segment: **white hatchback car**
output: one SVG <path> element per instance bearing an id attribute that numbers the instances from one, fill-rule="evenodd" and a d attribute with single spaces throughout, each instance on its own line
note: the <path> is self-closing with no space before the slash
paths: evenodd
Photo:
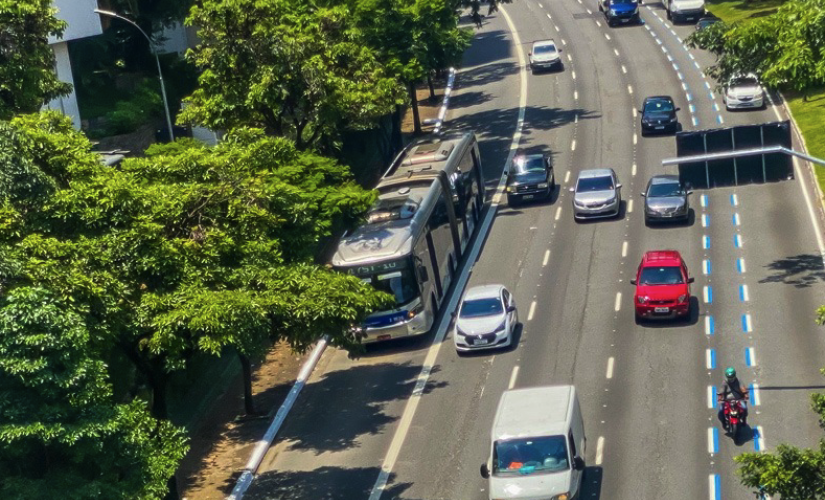
<path id="1" fill-rule="evenodd" d="M 459 305 L 458 312 L 455 316 L 455 325 L 452 332 L 456 350 L 462 352 L 484 349 L 508 347 L 513 343 L 513 334 L 518 323 L 518 313 L 513 296 L 503 285 L 493 284 L 472 287 L 464 295 Z"/>
<path id="2" fill-rule="evenodd" d="M 725 92 L 723 98 L 727 110 L 744 109 L 763 109 L 766 105 L 765 93 L 756 75 L 752 73 L 745 75 L 738 75 L 731 78 L 725 88 Z"/>

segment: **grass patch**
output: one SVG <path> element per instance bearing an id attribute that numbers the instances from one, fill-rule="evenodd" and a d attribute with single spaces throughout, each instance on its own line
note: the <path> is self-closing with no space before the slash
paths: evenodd
<path id="1" fill-rule="evenodd" d="M 744 20 L 749 18 L 765 16 L 774 13 L 780 5 L 784 3 L 784 0 L 709 0 L 706 4 L 706 9 L 724 21 L 729 24 L 738 21 Z"/>
<path id="2" fill-rule="evenodd" d="M 825 159 L 825 126 L 823 126 L 823 118 L 825 118 L 825 87 L 809 90 L 808 100 L 804 101 L 801 94 L 791 93 L 786 93 L 785 96 L 794 118 L 805 140 L 808 152 L 812 156 Z M 818 165 L 814 165 L 817 181 L 821 189 L 825 192 L 825 167 Z"/>

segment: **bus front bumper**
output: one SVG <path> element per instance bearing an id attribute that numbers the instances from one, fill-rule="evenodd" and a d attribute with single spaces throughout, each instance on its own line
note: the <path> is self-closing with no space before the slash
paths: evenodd
<path id="1" fill-rule="evenodd" d="M 397 323 L 392 325 L 380 327 L 368 327 L 364 329 L 365 337 L 361 339 L 363 344 L 379 342 L 400 338 L 408 337 L 426 334 L 429 330 L 432 322 L 427 319 L 428 314 L 424 311 L 409 320 Z"/>

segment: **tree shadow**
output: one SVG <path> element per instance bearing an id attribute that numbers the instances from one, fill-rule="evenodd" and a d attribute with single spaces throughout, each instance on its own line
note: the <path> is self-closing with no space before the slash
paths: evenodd
<path id="1" fill-rule="evenodd" d="M 794 256 L 776 260 L 765 266 L 773 274 L 760 280 L 759 283 L 782 283 L 792 285 L 798 288 L 806 288 L 821 282 L 825 282 L 825 267 L 823 264 L 822 256 L 814 254 L 802 254 Z"/>
<path id="2" fill-rule="evenodd" d="M 477 31 L 470 49 L 466 51 L 462 63 L 463 67 L 468 68 L 485 65 L 514 57 L 511 52 L 514 45 L 510 43 L 508 32 L 504 30 L 495 30 L 491 31 Z M 487 25 L 487 19 L 493 19 L 489 17 L 483 20 L 483 24 Z M 511 64 L 515 64 L 514 60 Z"/>
<path id="3" fill-rule="evenodd" d="M 369 497 L 376 479 L 381 471 L 380 467 L 357 467 L 351 468 L 325 466 L 309 471 L 270 471 L 259 474 L 244 497 L 250 500 L 302 500 L 306 499 L 319 500 L 344 500 L 365 499 Z M 398 498 L 411 487 L 412 483 L 391 483 L 396 474 L 390 474 L 390 481 L 382 494 L 382 498 Z"/>
<path id="4" fill-rule="evenodd" d="M 482 87 L 501 80 L 511 75 L 518 73 L 519 69 L 518 64 L 514 61 L 503 61 L 501 62 L 489 63 L 482 65 L 477 65 L 467 69 L 462 69 L 456 77 L 457 88 L 466 88 L 478 86 Z"/>
<path id="5" fill-rule="evenodd" d="M 457 94 L 450 99 L 449 104 L 449 109 L 458 109 L 481 104 L 492 100 L 492 96 L 488 93 L 483 91 L 469 91 L 467 92 Z"/>

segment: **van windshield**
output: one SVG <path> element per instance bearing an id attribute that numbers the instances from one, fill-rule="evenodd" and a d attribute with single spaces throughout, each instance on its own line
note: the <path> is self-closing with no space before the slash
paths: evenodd
<path id="1" fill-rule="evenodd" d="M 570 466 L 566 442 L 564 436 L 546 436 L 548 437 L 519 438 L 496 441 L 494 445 L 493 456 L 493 474 L 497 476 L 514 476 L 558 472 L 568 470 Z"/>

